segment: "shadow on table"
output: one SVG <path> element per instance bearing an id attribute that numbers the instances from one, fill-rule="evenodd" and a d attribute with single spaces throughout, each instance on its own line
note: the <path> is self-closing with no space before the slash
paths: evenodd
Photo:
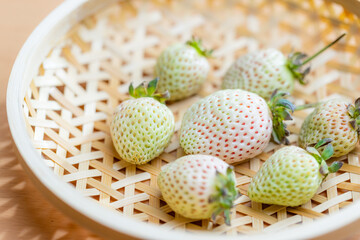
<path id="1" fill-rule="evenodd" d="M 44 199 L 41 194 L 30 181 L 21 167 L 15 155 L 11 140 L 11 136 L 7 123 L 4 103 L 0 107 L 1 111 L 0 120 L 0 209 L 0 240 L 13 240 L 17 239 L 38 240 L 76 239 L 87 240 L 99 240 L 100 238 L 75 223 L 65 216 Z"/>

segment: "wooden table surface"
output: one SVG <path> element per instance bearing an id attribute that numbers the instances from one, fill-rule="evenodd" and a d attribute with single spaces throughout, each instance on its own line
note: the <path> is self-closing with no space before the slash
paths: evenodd
<path id="1" fill-rule="evenodd" d="M 101 239 L 94 234 L 80 226 L 64 215 L 49 203 L 34 186 L 30 181 L 16 158 L 11 143 L 11 138 L 7 122 L 5 100 L 6 88 L 12 65 L 18 52 L 26 39 L 33 30 L 46 15 L 53 9 L 63 1 L 61 0 L 0 0 L 0 114 L 0 226 L 0 240 L 55 240 L 66 239 L 89 240 Z"/>
<path id="2" fill-rule="evenodd" d="M 99 237 L 75 223 L 70 219 L 61 213 L 46 200 L 30 181 L 18 162 L 11 145 L 11 138 L 7 123 L 5 99 L 7 83 L 12 66 L 17 54 L 25 40 L 40 21 L 53 9 L 63 1 L 61 0 L 0 0 L 0 114 L 0 226 L 0 240 L 15 240 L 19 239 L 34 240 L 43 240 L 72 239 L 91 240 L 100 239 Z M 360 234 L 356 234 L 350 240 L 360 239 Z"/>

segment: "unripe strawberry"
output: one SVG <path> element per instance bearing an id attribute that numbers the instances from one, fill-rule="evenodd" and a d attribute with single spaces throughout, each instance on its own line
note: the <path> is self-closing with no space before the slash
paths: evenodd
<path id="1" fill-rule="evenodd" d="M 216 156 L 222 159 L 228 163 L 238 162 L 255 156 L 261 153 L 267 145 L 271 137 L 278 143 L 282 142 L 287 143 L 286 137 L 289 133 L 285 128 L 284 119 L 291 119 L 289 111 L 293 111 L 294 106 L 288 101 L 281 98 L 286 93 L 279 92 L 275 92 L 271 100 L 268 105 L 264 99 L 253 93 L 238 89 L 234 90 L 224 90 L 218 91 L 202 99 L 191 106 L 186 112 L 183 118 L 180 133 L 180 143 L 182 147 L 187 154 L 204 154 Z"/>
<path id="2" fill-rule="evenodd" d="M 148 84 L 148 89 L 141 85 L 135 89 L 130 84 L 129 93 L 136 99 L 130 99 L 121 103 L 117 108 L 114 114 L 110 125 L 111 135 L 115 148 L 122 159 L 134 164 L 144 164 L 149 161 L 160 155 L 168 144 L 174 132 L 174 117 L 172 112 L 163 103 L 166 96 L 159 94 L 154 94 L 156 88 L 157 78 Z"/>
<path id="3" fill-rule="evenodd" d="M 242 56 L 234 62 L 225 74 L 222 86 L 223 89 L 241 89 L 256 93 L 264 98 L 269 98 L 269 97 L 274 89 L 278 89 L 289 92 L 293 91 L 295 79 L 289 68 L 286 65 L 287 58 L 279 51 L 271 48 L 256 52 L 253 52 Z"/>
<path id="4" fill-rule="evenodd" d="M 212 156 L 202 155 L 189 155 L 180 158 L 164 167 L 158 177 L 158 185 L 162 193 L 163 198 L 172 209 L 177 213 L 185 217 L 193 219 L 207 219 L 211 217 L 214 219 L 218 215 L 223 213 L 225 218 L 225 222 L 230 225 L 230 210 L 233 206 L 233 203 L 239 195 L 238 191 L 235 186 L 235 176 L 231 167 L 222 160 Z"/>
<path id="5" fill-rule="evenodd" d="M 288 206 L 297 206 L 308 202 L 314 195 L 322 182 L 328 174 L 338 171 L 342 167 L 342 162 L 334 162 L 331 166 L 327 166 L 325 161 L 331 157 L 333 152 L 332 145 L 328 144 L 332 139 L 324 139 L 313 147 L 308 147 L 307 150 L 294 146 L 290 146 L 284 147 L 274 153 L 262 166 L 253 178 L 248 189 L 248 196 L 253 201 L 268 204 L 272 204 Z M 327 144 L 321 156 L 317 149 Z"/>
<path id="6" fill-rule="evenodd" d="M 200 40 L 193 39 L 185 44 L 176 44 L 165 49 L 158 58 L 155 68 L 155 76 L 159 77 L 158 91 L 169 91 L 170 95 L 170 100 L 173 101 L 183 99 L 197 93 L 207 77 L 210 67 L 210 66 L 206 58 L 210 56 L 212 51 L 207 51 L 202 48 Z"/>
<path id="7" fill-rule="evenodd" d="M 308 115 L 301 127 L 299 138 L 299 145 L 305 147 L 308 145 L 316 142 L 324 138 L 329 138 L 333 139 L 332 144 L 334 148 L 334 157 L 338 157 L 347 154 L 354 149 L 359 139 L 360 113 L 360 98 L 355 101 L 355 106 L 351 105 L 346 99 L 335 99 L 327 101 L 318 105 L 310 115 Z"/>
<path id="8" fill-rule="evenodd" d="M 312 56 L 307 58 L 306 54 L 299 52 L 292 53 L 287 59 L 280 51 L 272 48 L 246 54 L 237 59 L 231 66 L 226 73 L 223 80 L 222 87 L 224 89 L 241 89 L 255 93 L 268 100 L 272 93 L 276 89 L 287 92 L 292 93 L 295 81 L 298 80 L 301 84 L 305 84 L 304 79 L 306 75 L 310 72 L 310 67 L 303 68 L 304 66 L 321 53 L 341 39 L 346 34 L 344 34 Z"/>

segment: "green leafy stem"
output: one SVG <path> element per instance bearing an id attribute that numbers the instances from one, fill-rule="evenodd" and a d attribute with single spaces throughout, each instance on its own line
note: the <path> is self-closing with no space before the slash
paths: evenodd
<path id="1" fill-rule="evenodd" d="M 323 103 L 321 102 L 316 102 L 314 103 L 305 104 L 297 106 L 296 106 L 294 111 L 298 111 L 310 108 L 315 108 Z"/>
<path id="2" fill-rule="evenodd" d="M 223 214 L 226 224 L 230 226 L 230 216 L 231 212 L 230 211 L 234 206 L 234 201 L 241 195 L 236 187 L 233 169 L 233 167 L 229 166 L 226 171 L 226 174 L 223 174 L 217 171 L 216 173 L 215 186 L 215 190 L 214 194 L 209 197 L 209 203 L 215 203 L 216 206 L 211 218 L 212 218 L 213 222 L 219 214 Z"/>
<path id="3" fill-rule="evenodd" d="M 204 48 L 202 44 L 202 40 L 193 36 L 191 40 L 187 41 L 186 44 L 194 48 L 198 53 L 200 55 L 204 57 L 208 58 L 212 57 L 213 51 L 213 49 L 208 50 Z"/>
<path id="4" fill-rule="evenodd" d="M 309 58 L 306 53 L 299 52 L 295 52 L 290 54 L 287 61 L 286 65 L 293 75 L 295 79 L 299 81 L 302 85 L 306 83 L 304 80 L 305 76 L 310 72 L 310 66 L 303 68 L 304 64 L 305 65 L 325 51 L 332 46 L 342 39 L 346 34 L 347 33 L 343 33 L 337 38 L 333 41 L 311 56 Z"/>
<path id="5" fill-rule="evenodd" d="M 334 152 L 333 147 L 331 143 L 333 140 L 329 138 L 325 138 L 321 140 L 318 143 L 309 145 L 306 149 L 317 161 L 319 163 L 320 167 L 319 172 L 324 176 L 323 180 L 325 180 L 329 173 L 334 173 L 338 171 L 342 166 L 344 162 L 337 161 L 333 162 L 330 166 L 327 165 L 326 160 L 330 159 Z M 324 147 L 324 148 L 321 154 L 319 153 L 318 149 L 322 147 Z"/>
<path id="6" fill-rule="evenodd" d="M 359 98 L 355 100 L 355 104 L 354 105 L 350 104 L 347 107 L 348 113 L 351 118 L 350 124 L 353 129 L 357 131 L 358 135 L 360 135 L 360 98 Z"/>
<path id="7" fill-rule="evenodd" d="M 290 143 L 287 137 L 291 133 L 286 129 L 287 125 L 283 122 L 286 120 L 292 120 L 291 114 L 294 112 L 295 106 L 288 100 L 283 98 L 290 94 L 282 91 L 275 90 L 272 94 L 268 104 L 272 114 L 273 127 L 272 134 L 272 140 L 279 144 L 283 143 L 287 145 Z"/>
<path id="8" fill-rule="evenodd" d="M 130 84 L 129 88 L 129 92 L 130 96 L 135 97 L 133 98 L 149 97 L 153 98 L 157 100 L 161 103 L 165 103 L 166 100 L 170 98 L 170 95 L 168 91 L 167 91 L 163 93 L 156 93 L 157 86 L 158 82 L 158 78 L 155 78 L 146 85 L 148 86 L 145 86 L 145 82 L 142 83 L 135 88 L 134 87 L 132 83 Z"/>

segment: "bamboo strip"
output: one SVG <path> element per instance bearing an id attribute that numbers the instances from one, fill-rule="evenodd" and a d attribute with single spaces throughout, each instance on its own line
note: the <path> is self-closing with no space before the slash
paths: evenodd
<path id="1" fill-rule="evenodd" d="M 67 61 L 68 61 L 73 65 L 81 72 L 86 72 L 86 68 L 77 61 L 77 60 L 72 53 L 70 47 L 66 47 L 64 48 L 63 49 L 63 54 Z"/>
<path id="2" fill-rule="evenodd" d="M 77 116 L 79 116 L 83 115 L 83 110 L 78 107 L 74 106 L 67 98 L 65 98 L 57 88 L 52 88 L 50 93 L 51 95 L 55 100 Z M 56 106 L 56 107 L 51 108 L 51 107 L 48 109 L 53 110 L 58 110 L 61 108 Z"/>
<path id="3" fill-rule="evenodd" d="M 245 175 L 251 177 L 255 176 L 256 172 L 246 168 L 242 166 L 236 166 L 235 168 L 235 172 L 237 172 Z"/>
<path id="4" fill-rule="evenodd" d="M 154 187 L 152 187 L 140 182 L 139 182 L 135 184 L 136 188 L 137 189 L 146 193 L 152 196 L 159 198 L 161 198 L 161 193 L 159 189 Z"/>
<path id="5" fill-rule="evenodd" d="M 141 193 L 141 194 L 134 195 L 130 197 L 127 197 L 125 198 L 112 203 L 111 204 L 112 207 L 115 208 L 120 208 L 138 202 L 144 201 L 149 199 L 149 195 L 145 193 Z"/>
<path id="6" fill-rule="evenodd" d="M 240 185 L 246 184 L 251 182 L 251 178 L 250 178 L 246 176 L 241 176 L 243 177 L 238 177 L 236 180 L 236 184 L 237 186 Z"/>
<path id="7" fill-rule="evenodd" d="M 96 132 L 91 134 L 77 137 L 69 139 L 69 142 L 70 144 L 75 146 L 90 142 L 104 139 L 107 135 L 105 133 L 101 132 Z"/>
<path id="8" fill-rule="evenodd" d="M 348 156 L 348 160 L 349 164 L 359 167 L 360 166 L 359 162 L 359 158 L 358 155 L 353 154 L 349 154 Z M 353 183 L 360 184 L 360 176 L 356 174 L 352 173 L 350 173 L 350 182 Z M 354 192 L 352 193 L 353 197 L 354 202 L 360 198 L 360 193 L 356 192 Z"/>
<path id="9" fill-rule="evenodd" d="M 84 41 L 79 35 L 77 32 L 76 33 L 75 31 L 71 37 L 72 41 L 78 45 L 84 53 L 85 52 L 90 51 L 91 47 L 89 43 Z"/>
<path id="10" fill-rule="evenodd" d="M 124 174 L 120 172 L 116 171 L 113 169 L 109 167 L 98 161 L 95 160 L 90 162 L 90 166 L 94 167 L 94 168 L 98 169 L 102 172 L 107 173 L 105 174 L 110 175 L 114 178 L 118 180 L 121 180 L 125 178 Z"/>
<path id="11" fill-rule="evenodd" d="M 271 215 L 282 210 L 286 209 L 286 207 L 284 206 L 274 205 L 272 205 L 268 207 L 264 209 L 263 208 L 263 212 L 268 215 Z"/>
<path id="12" fill-rule="evenodd" d="M 79 171 L 74 173 L 66 174 L 68 175 L 63 176 L 63 180 L 67 182 L 75 181 L 78 180 L 88 178 L 97 177 L 102 175 L 102 172 L 96 169 L 92 169 L 92 170 L 83 171 Z"/>
<path id="13" fill-rule="evenodd" d="M 341 171 L 344 171 L 357 174 L 360 174 L 360 167 L 356 166 L 349 165 L 345 163 L 344 163 L 341 169 Z"/>
<path id="14" fill-rule="evenodd" d="M 177 217 L 170 221 L 162 225 L 165 229 L 172 229 L 183 225 L 187 223 L 189 223 L 193 221 L 193 219 L 190 219 L 186 218 L 179 216 L 181 217 Z"/>
<path id="15" fill-rule="evenodd" d="M 324 182 L 322 183 L 320 187 L 316 193 L 317 194 L 318 194 L 332 187 L 337 185 L 350 179 L 349 173 L 345 173 L 338 176 L 334 177 L 330 179 L 328 179 Z"/>
<path id="16" fill-rule="evenodd" d="M 360 192 L 360 184 L 353 183 L 343 182 L 341 184 L 340 182 L 337 186 L 337 188 L 343 189 L 351 191 Z"/>
<path id="17" fill-rule="evenodd" d="M 46 128 L 45 130 L 45 134 L 55 142 L 69 151 L 71 154 L 76 155 L 80 154 L 80 151 L 72 145 L 67 142 L 54 131 L 52 129 Z"/>
<path id="18" fill-rule="evenodd" d="M 29 124 L 29 125 L 34 126 L 46 128 L 58 129 L 59 127 L 60 126 L 53 121 L 49 120 L 38 120 L 34 118 L 30 117 L 27 120 Z"/>
<path id="19" fill-rule="evenodd" d="M 141 214 L 135 214 L 134 213 L 133 218 L 138 220 L 139 221 L 147 221 L 149 217 L 148 215 L 144 213 L 139 213 Z"/>
<path id="20" fill-rule="evenodd" d="M 71 164 L 77 164 L 81 162 L 86 161 L 97 159 L 103 158 L 104 157 L 104 153 L 100 151 L 93 151 L 95 152 L 87 153 L 82 154 L 67 158 L 67 159 L 65 160 Z"/>
<path id="21" fill-rule="evenodd" d="M 334 205 L 339 204 L 341 202 L 349 200 L 352 197 L 351 192 L 347 192 L 347 193 L 342 194 L 317 206 L 312 209 L 314 211 L 318 212 L 322 212 Z"/>
<path id="22" fill-rule="evenodd" d="M 236 211 L 238 211 L 247 215 L 254 217 L 258 219 L 261 219 L 266 222 L 270 224 L 273 224 L 277 222 L 277 219 L 266 214 L 260 211 L 252 209 L 244 205 L 237 205 L 236 207 Z"/>
<path id="23" fill-rule="evenodd" d="M 33 144 L 35 148 L 40 149 L 56 149 L 58 145 L 53 141 L 48 141 L 42 140 L 44 141 L 33 141 Z"/>
<path id="24" fill-rule="evenodd" d="M 163 221 L 168 222 L 174 219 L 173 218 L 173 217 L 165 213 L 158 209 L 153 207 L 146 204 L 140 203 L 136 203 L 134 208 L 140 211 L 144 212 L 152 216 L 153 216 L 157 217 Z"/>
<path id="25" fill-rule="evenodd" d="M 101 151 L 105 153 L 106 154 L 110 155 L 115 158 L 120 159 L 120 157 L 119 157 L 117 152 L 116 151 L 112 146 L 108 146 L 103 143 L 102 143 L 98 141 L 94 142 L 92 142 L 92 147 Z"/>
<path id="26" fill-rule="evenodd" d="M 149 164 L 145 164 L 143 165 L 138 165 L 137 168 L 149 173 L 156 176 L 160 173 L 160 168 L 154 167 L 156 166 L 152 166 Z"/>
<path id="27" fill-rule="evenodd" d="M 301 222 L 302 219 L 300 215 L 297 215 L 290 217 L 286 219 L 273 224 L 270 226 L 264 229 L 264 232 L 271 232 L 278 231 L 285 228 L 297 223 Z"/>
<path id="28" fill-rule="evenodd" d="M 81 136 L 82 132 L 67 121 L 62 118 L 55 112 L 50 110 L 46 112 L 47 116 L 64 129 L 65 129 L 75 136 Z"/>
<path id="29" fill-rule="evenodd" d="M 151 176 L 152 175 L 147 172 L 142 173 L 138 174 L 137 174 L 133 176 L 124 178 L 124 179 L 118 181 L 113 183 L 111 186 L 112 188 L 117 189 L 122 188 L 128 185 L 143 181 L 150 179 Z"/>
<path id="30" fill-rule="evenodd" d="M 245 217 L 237 218 L 236 219 L 231 221 L 231 226 L 221 225 L 213 229 L 214 232 L 222 233 L 231 229 L 236 228 L 243 225 L 248 224 L 250 224 L 252 222 L 252 218 L 248 216 Z"/>
<path id="31" fill-rule="evenodd" d="M 25 98 L 25 103 L 29 110 L 31 118 L 32 117 L 36 117 L 36 113 L 31 103 L 31 100 L 30 100 L 28 95 L 26 95 Z"/>
<path id="32" fill-rule="evenodd" d="M 155 208 L 159 208 L 160 206 L 160 200 L 157 198 L 153 196 L 150 196 L 149 203 L 149 205 L 155 207 Z M 150 178 L 150 186 L 153 187 L 157 188 L 158 187 L 157 182 L 157 175 L 151 175 Z M 155 167 L 157 169 L 161 169 L 161 164 L 162 166 L 161 160 L 158 158 L 155 159 L 155 160 L 151 162 L 151 165 Z M 152 216 L 150 217 L 149 218 L 149 222 L 154 224 L 158 224 L 160 223 L 160 219 Z M 185 226 L 184 224 L 183 227 Z"/>
<path id="33" fill-rule="evenodd" d="M 304 216 L 311 218 L 316 218 L 325 216 L 325 214 L 322 214 L 312 210 L 300 207 L 296 207 L 298 208 L 287 208 L 287 211 L 292 213 Z"/>

